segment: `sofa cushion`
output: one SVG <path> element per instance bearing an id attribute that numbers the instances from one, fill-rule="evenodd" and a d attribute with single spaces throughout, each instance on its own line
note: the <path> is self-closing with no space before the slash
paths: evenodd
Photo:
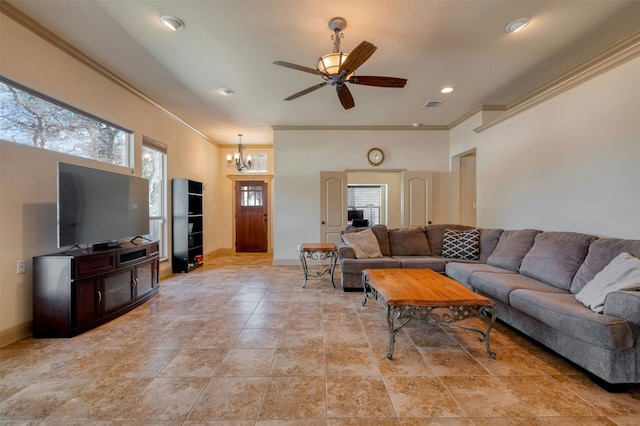
<path id="1" fill-rule="evenodd" d="M 480 229 L 480 251 L 479 260 L 486 262 L 488 258 L 496 248 L 500 236 L 503 231 L 502 229 Z"/>
<path id="2" fill-rule="evenodd" d="M 420 256 L 427 256 L 431 255 L 429 244 L 424 231 L 419 227 L 412 227 L 410 228 L 397 228 L 388 230 L 390 248 L 391 256 L 411 256 L 415 255 Z"/>
<path id="3" fill-rule="evenodd" d="M 542 232 L 536 235 L 533 246 L 524 257 L 518 272 L 567 291 L 569 290 L 573 277 L 584 260 L 587 254 L 589 246 L 597 237 L 592 235 L 570 232 Z"/>
<path id="4" fill-rule="evenodd" d="M 447 276 L 468 287 L 471 287 L 470 280 L 471 275 L 476 272 L 489 272 L 500 273 L 515 274 L 515 272 L 482 263 L 471 263 L 454 261 L 456 262 L 448 262 L 445 267 L 445 272 Z"/>
<path id="5" fill-rule="evenodd" d="M 441 257 L 427 256 L 393 256 L 393 259 L 400 260 L 402 268 L 413 269 L 431 269 L 439 273 L 444 273 L 445 267 L 447 261 Z"/>
<path id="6" fill-rule="evenodd" d="M 381 257 L 383 258 L 359 259 L 342 259 L 340 262 L 340 272 L 343 274 L 360 274 L 364 269 L 401 268 L 401 264 L 400 260 L 395 259 L 388 257 Z"/>
<path id="7" fill-rule="evenodd" d="M 632 240 L 612 238 L 602 238 L 592 242 L 589 248 L 588 253 L 584 261 L 576 273 L 571 284 L 570 291 L 575 294 L 581 290 L 587 282 L 591 281 L 595 276 L 599 272 L 617 256 L 623 252 L 630 253 L 636 257 L 640 257 L 640 240 Z"/>
<path id="8" fill-rule="evenodd" d="M 443 239 L 442 257 L 455 259 L 478 260 L 479 258 L 480 246 L 480 232 L 478 229 L 460 230 L 445 229 Z"/>
<path id="9" fill-rule="evenodd" d="M 452 224 L 438 224 L 436 225 L 428 225 L 425 229 L 426 234 L 430 247 L 431 255 L 436 256 L 442 256 L 442 249 L 444 234 L 444 229 L 461 230 L 473 229 L 473 227 L 464 225 Z"/>
<path id="10" fill-rule="evenodd" d="M 380 250 L 383 256 L 390 256 L 389 240 L 387 226 L 379 224 L 378 225 L 374 225 L 368 228 L 364 228 L 349 226 L 345 229 L 344 233 L 361 232 L 366 229 L 370 229 L 374 234 L 378 240 Z"/>
<path id="11" fill-rule="evenodd" d="M 542 231 L 530 229 L 518 230 L 503 231 L 500 236 L 496 247 L 492 253 L 487 259 L 487 264 L 510 270 L 517 272 L 524 257 L 533 245 L 535 236 Z"/>
<path id="12" fill-rule="evenodd" d="M 510 297 L 511 305 L 522 312 L 567 335 L 575 337 L 591 344 L 609 349 L 631 348 L 633 344 L 633 337 L 631 328 L 626 321 L 618 318 L 594 313 L 575 300 L 575 296 L 569 293 L 554 294 L 522 289 L 513 291 Z"/>
<path id="13" fill-rule="evenodd" d="M 615 291 L 634 290 L 640 289 L 640 260 L 628 253 L 623 252 L 615 258 L 603 269 L 574 296 L 577 300 L 596 313 L 602 313 L 606 296 L 611 292 Z"/>
<path id="14" fill-rule="evenodd" d="M 520 274 L 514 273 L 476 272 L 471 275 L 469 282 L 472 287 L 478 292 L 488 297 L 496 299 L 506 304 L 509 304 L 509 296 L 511 292 L 520 289 L 524 289 L 561 294 L 566 292 L 537 280 Z"/>
<path id="15" fill-rule="evenodd" d="M 367 258 L 379 258 L 383 256 L 380 250 L 378 240 L 371 229 L 365 229 L 364 231 L 358 232 L 346 233 L 342 235 L 342 240 L 354 250 L 356 258 L 360 259 Z"/>

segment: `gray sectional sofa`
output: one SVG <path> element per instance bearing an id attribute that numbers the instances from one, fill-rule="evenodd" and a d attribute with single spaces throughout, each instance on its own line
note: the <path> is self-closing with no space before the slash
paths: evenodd
<path id="1" fill-rule="evenodd" d="M 608 384 L 640 383 L 640 291 L 613 291 L 608 293 L 597 313 L 576 299 L 576 295 L 621 253 L 629 253 L 635 258 L 640 257 L 640 241 L 598 237 L 574 232 L 545 232 L 530 229 L 505 231 L 497 229 L 480 229 L 479 257 L 475 260 L 442 257 L 445 228 L 460 231 L 472 228 L 460 225 L 430 225 L 424 228 L 388 229 L 380 224 L 370 228 L 378 240 L 382 257 L 357 259 L 354 250 L 343 242 L 339 247 L 339 260 L 343 290 L 361 290 L 361 271 L 368 268 L 429 268 L 446 275 L 473 290 L 495 301 L 498 318 L 576 364 Z M 347 228 L 346 233 L 363 231 Z"/>

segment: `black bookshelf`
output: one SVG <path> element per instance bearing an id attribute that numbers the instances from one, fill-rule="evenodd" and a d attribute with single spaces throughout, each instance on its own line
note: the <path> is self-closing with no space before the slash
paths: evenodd
<path id="1" fill-rule="evenodd" d="M 203 183 L 183 178 L 174 178 L 172 182 L 172 267 L 173 273 L 186 273 L 203 265 Z"/>

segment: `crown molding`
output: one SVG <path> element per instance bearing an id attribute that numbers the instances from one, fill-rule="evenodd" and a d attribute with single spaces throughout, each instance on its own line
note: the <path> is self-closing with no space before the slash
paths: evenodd
<path id="1" fill-rule="evenodd" d="M 462 116 L 457 119 L 448 126 L 449 129 L 452 129 L 476 114 L 480 112 L 495 111 L 507 111 L 507 105 L 481 105 L 468 112 Z"/>
<path id="2" fill-rule="evenodd" d="M 303 125 L 297 126 L 293 125 L 289 126 L 274 125 L 271 130 L 278 131 L 314 130 L 317 131 L 325 130 L 334 131 L 364 131 L 368 130 L 379 131 L 389 130 L 396 131 L 437 131 L 448 130 L 451 128 L 446 125 L 420 125 L 416 127 L 409 125 L 332 125 L 328 126 L 308 125 Z"/>
<path id="3" fill-rule="evenodd" d="M 473 130 L 479 133 L 531 108 L 583 83 L 591 79 L 609 71 L 635 58 L 640 56 L 640 30 L 639 30 L 598 54 L 586 62 L 565 74 L 528 94 L 507 106 L 506 112 L 495 117 Z"/>
<path id="4" fill-rule="evenodd" d="M 258 149 L 273 148 L 273 144 L 248 144 L 242 143 L 243 148 Z M 238 144 L 219 144 L 218 147 L 222 149 L 236 149 L 238 148 Z"/>
<path id="5" fill-rule="evenodd" d="M 34 34 L 110 81 L 143 100 L 173 120 L 187 128 L 214 145 L 219 146 L 218 142 L 212 139 L 176 115 L 130 84 L 85 54 L 62 39 L 44 27 L 36 21 L 10 4 L 3 0 L 0 0 L 0 12 Z"/>

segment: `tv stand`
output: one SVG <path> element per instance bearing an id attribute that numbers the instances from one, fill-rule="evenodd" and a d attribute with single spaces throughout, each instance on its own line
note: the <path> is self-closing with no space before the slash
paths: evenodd
<path id="1" fill-rule="evenodd" d="M 128 312 L 152 298 L 159 291 L 159 243 L 155 241 L 143 244 L 122 243 L 121 247 L 102 249 L 70 250 L 62 253 L 34 257 L 33 310 L 33 338 L 61 337 L 71 337 L 110 321 Z"/>

